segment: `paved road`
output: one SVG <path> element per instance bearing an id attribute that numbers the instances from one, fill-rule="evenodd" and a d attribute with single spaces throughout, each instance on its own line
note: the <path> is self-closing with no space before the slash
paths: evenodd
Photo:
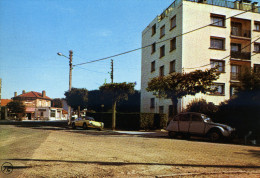
<path id="1" fill-rule="evenodd" d="M 15 168 L 11 175 L 14 177 L 111 177 L 156 177 L 186 176 L 209 177 L 260 177 L 260 151 L 259 147 L 246 146 L 227 144 L 220 144 L 194 140 L 189 141 L 185 140 L 169 139 L 166 132 L 128 132 L 120 131 L 116 132 L 108 131 L 84 130 L 80 129 L 74 130 L 63 128 L 45 127 L 0 126 L 0 162 L 2 163 L 6 161 L 11 162 Z M 0 176 L 4 176 L 2 172 Z"/>

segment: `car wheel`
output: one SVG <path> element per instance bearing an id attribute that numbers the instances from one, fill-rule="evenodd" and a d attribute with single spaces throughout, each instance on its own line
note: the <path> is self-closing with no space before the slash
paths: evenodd
<path id="1" fill-rule="evenodd" d="M 221 140 L 222 134 L 218 131 L 212 131 L 209 133 L 209 137 L 210 141 L 215 142 L 220 141 Z"/>
<path id="2" fill-rule="evenodd" d="M 87 129 L 87 124 L 85 122 L 83 125 L 83 129 Z"/>
<path id="3" fill-rule="evenodd" d="M 170 138 L 176 138 L 177 137 L 177 133 L 172 131 L 169 131 L 168 134 Z"/>
<path id="4" fill-rule="evenodd" d="M 75 123 L 72 123 L 72 129 L 75 129 L 76 128 Z"/>

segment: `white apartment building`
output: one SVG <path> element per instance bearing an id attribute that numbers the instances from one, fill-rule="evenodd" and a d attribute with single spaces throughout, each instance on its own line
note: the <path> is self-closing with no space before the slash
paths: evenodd
<path id="1" fill-rule="evenodd" d="M 141 95 L 141 112 L 164 113 L 172 115 L 172 103 L 170 99 L 157 98 L 150 92 L 146 92 L 147 84 L 151 78 L 168 74 L 172 72 L 190 72 L 197 69 L 203 70 L 218 65 L 221 73 L 220 78 L 214 83 L 218 88 L 218 92 L 206 95 L 202 94 L 197 94 L 194 96 L 187 96 L 179 100 L 177 108 L 180 113 L 194 98 L 204 99 L 217 105 L 221 102 L 230 99 L 238 82 L 238 76 L 245 67 L 251 67 L 256 70 L 260 70 L 260 39 L 256 39 L 260 37 L 260 10 L 258 3 L 247 1 L 238 1 L 234 2 L 223 0 L 175 0 L 162 14 L 158 16 L 143 30 L 142 35 L 142 52 Z"/>

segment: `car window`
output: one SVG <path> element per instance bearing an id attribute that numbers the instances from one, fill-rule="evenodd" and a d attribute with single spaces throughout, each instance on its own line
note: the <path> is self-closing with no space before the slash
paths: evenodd
<path id="1" fill-rule="evenodd" d="M 179 116 L 179 120 L 182 121 L 190 121 L 190 115 L 188 114 L 183 114 Z"/>
<path id="2" fill-rule="evenodd" d="M 201 122 L 202 122 L 202 119 L 200 115 L 192 115 L 192 121 Z"/>

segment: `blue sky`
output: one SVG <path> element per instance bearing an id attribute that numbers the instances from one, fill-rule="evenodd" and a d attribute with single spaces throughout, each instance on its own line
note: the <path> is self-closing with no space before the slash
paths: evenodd
<path id="1" fill-rule="evenodd" d="M 54 98 L 59 98 L 64 97 L 64 92 L 68 90 L 69 82 L 69 64 L 68 59 L 57 55 L 57 51 L 69 56 L 69 50 L 73 50 L 73 64 L 77 64 L 109 56 L 133 49 L 141 47 L 141 32 L 152 20 L 173 2 L 172 0 L 36 0 L 0 0 L 0 78 L 2 78 L 2 98 L 12 98 L 15 91 L 21 94 L 22 90 L 29 91 L 36 91 L 40 92 L 45 89 L 47 96 Z M 73 68 L 72 86 L 78 88 L 85 88 L 89 90 L 98 89 L 105 81 L 110 82 L 110 59 L 103 61 L 85 65 Z M 131 53 L 114 58 L 114 82 L 137 82 L 136 89 L 140 89 L 141 71 L 141 51 Z"/>

